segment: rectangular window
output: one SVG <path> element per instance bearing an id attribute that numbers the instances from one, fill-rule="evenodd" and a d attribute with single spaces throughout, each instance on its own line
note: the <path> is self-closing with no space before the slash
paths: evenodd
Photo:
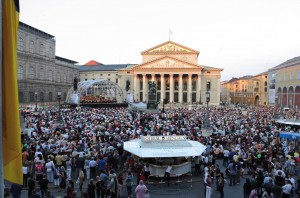
<path id="1" fill-rule="evenodd" d="M 89 80 L 87 79 L 86 77 L 85 81 Z"/>
<path id="2" fill-rule="evenodd" d="M 87 76 L 87 74 L 84 75 Z"/>
<path id="3" fill-rule="evenodd" d="M 118 79 L 116 79 L 116 83 L 118 83 Z"/>
<path id="4" fill-rule="evenodd" d="M 293 72 L 290 72 L 290 80 L 293 80 Z"/>
<path id="5" fill-rule="evenodd" d="M 210 80 L 208 80 L 206 86 L 206 87 L 208 91 L 211 90 L 211 84 Z"/>
<path id="6" fill-rule="evenodd" d="M 267 92 L 267 87 L 265 87 L 265 92 Z"/>
<path id="7" fill-rule="evenodd" d="M 287 79 L 286 73 L 284 73 L 284 79 L 282 80 L 286 81 Z"/>
<path id="8" fill-rule="evenodd" d="M 103 76 L 103 74 L 100 74 L 100 76 Z"/>
<path id="9" fill-rule="evenodd" d="M 300 80 L 300 70 L 298 70 L 297 73 L 297 80 Z"/>
<path id="10" fill-rule="evenodd" d="M 107 75 L 110 76 L 110 74 Z"/>

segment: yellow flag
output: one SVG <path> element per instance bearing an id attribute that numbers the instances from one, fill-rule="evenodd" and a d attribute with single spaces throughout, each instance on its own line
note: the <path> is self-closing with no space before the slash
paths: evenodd
<path id="1" fill-rule="evenodd" d="M 18 96 L 17 73 L 18 66 L 17 65 L 17 40 L 19 17 L 19 0 L 3 0 L 2 3 L 2 73 L 2 105 L 3 127 L 2 131 L 3 137 L 2 143 L 3 148 L 4 178 L 9 181 L 14 183 L 21 184 L 23 183 L 22 165 L 21 137 L 20 136 L 20 122 L 19 109 Z"/>

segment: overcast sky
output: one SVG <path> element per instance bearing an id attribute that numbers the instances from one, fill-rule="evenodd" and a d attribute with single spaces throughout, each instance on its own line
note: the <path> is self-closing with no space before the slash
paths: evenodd
<path id="1" fill-rule="evenodd" d="M 91 60 L 95 60 L 104 64 L 131 63 L 141 63 L 141 51 L 145 50 L 168 40 L 170 28 L 173 33 L 171 40 L 199 51 L 199 64 L 204 65 L 223 68 L 222 80 L 228 80 L 234 77 L 258 74 L 287 60 L 300 55 L 300 0 L 167 0 L 29 0 L 20 0 L 20 20 L 32 26 L 55 36 L 56 40 L 56 55 L 73 60 L 83 64 Z"/>

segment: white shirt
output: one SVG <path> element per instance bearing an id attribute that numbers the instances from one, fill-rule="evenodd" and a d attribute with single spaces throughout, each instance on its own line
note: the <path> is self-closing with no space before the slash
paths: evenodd
<path id="1" fill-rule="evenodd" d="M 168 166 L 166 170 L 167 173 L 171 173 L 172 167 L 173 166 Z"/>
<path id="2" fill-rule="evenodd" d="M 282 189 L 283 193 L 288 194 L 290 194 L 292 187 L 292 185 L 290 184 L 284 184 L 286 185 L 282 186 Z"/>
<path id="3" fill-rule="evenodd" d="M 229 152 L 226 148 L 226 150 L 224 150 L 223 155 L 224 153 L 224 157 L 228 157 L 229 156 Z"/>
<path id="4" fill-rule="evenodd" d="M 23 174 L 28 174 L 28 167 L 24 167 L 24 165 L 22 168 Z"/>

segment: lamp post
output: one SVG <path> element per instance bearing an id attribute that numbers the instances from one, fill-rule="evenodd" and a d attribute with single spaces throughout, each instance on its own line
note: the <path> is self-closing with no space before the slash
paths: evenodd
<path id="1" fill-rule="evenodd" d="M 61 114 L 60 110 L 60 106 L 61 94 L 62 94 L 60 90 L 60 88 L 57 93 L 57 97 L 59 104 L 58 115 L 58 119 L 57 117 L 59 123 L 61 121 L 61 117 L 60 114 Z"/>
<path id="2" fill-rule="evenodd" d="M 206 94 L 206 98 L 207 110 L 205 122 L 206 124 L 205 123 L 207 130 L 210 126 L 209 115 L 209 107 L 208 107 L 210 100 L 210 92 L 208 91 L 206 91 L 205 96 Z"/>
<path id="3" fill-rule="evenodd" d="M 38 93 L 37 92 L 33 93 L 35 94 L 35 103 L 36 101 L 35 106 L 35 112 L 39 111 L 38 110 L 37 105 L 37 97 Z"/>

